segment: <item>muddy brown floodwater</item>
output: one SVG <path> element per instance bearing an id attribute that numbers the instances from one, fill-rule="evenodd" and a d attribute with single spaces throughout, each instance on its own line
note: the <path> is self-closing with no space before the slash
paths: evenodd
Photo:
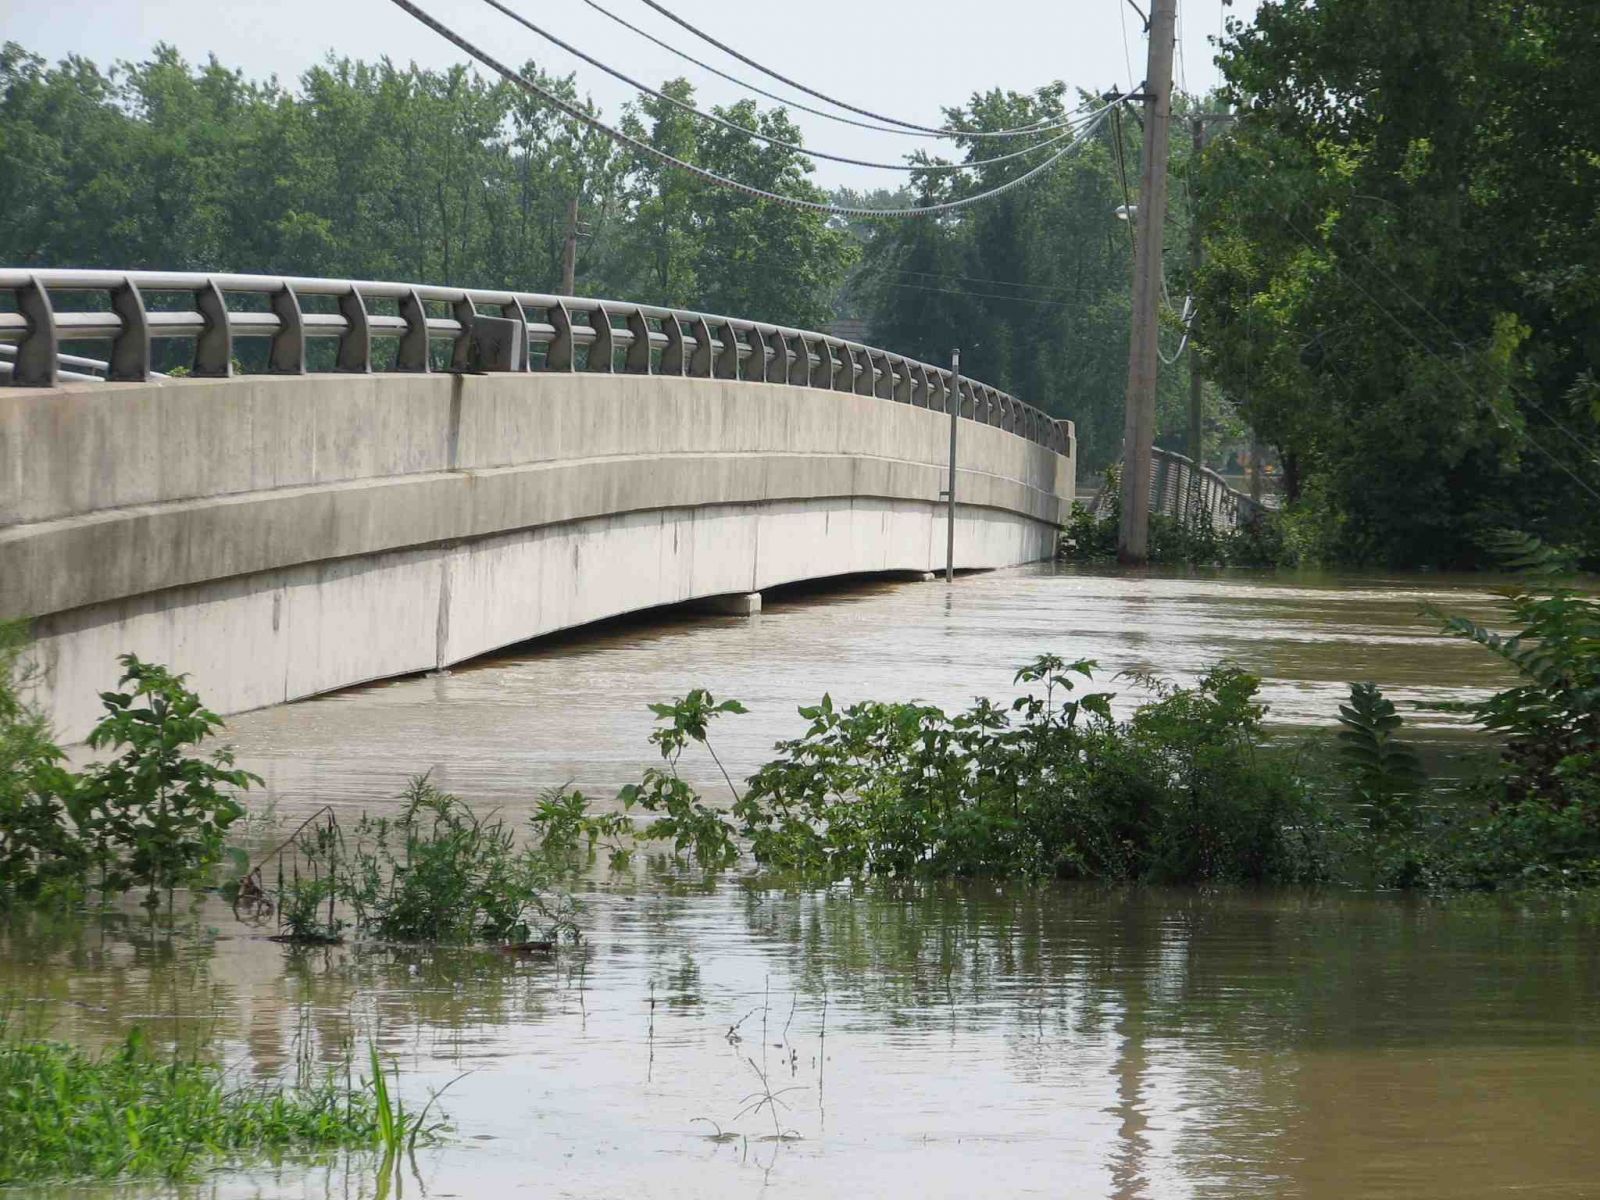
<path id="1" fill-rule="evenodd" d="M 646 860 L 617 876 L 600 869 L 573 884 L 585 907 L 586 948 L 545 964 L 473 952 L 344 947 L 304 952 L 279 947 L 210 906 L 171 938 L 151 936 L 136 918 L 11 927 L 0 942 L 0 992 L 61 1036 L 97 1044 L 130 1026 L 206 1031 L 234 1071 L 264 1078 L 374 1036 L 414 1102 L 455 1078 L 441 1102 L 454 1130 L 404 1171 L 404 1195 L 438 1197 L 1036 1196 L 1389 1198 L 1600 1195 L 1600 973 L 1594 908 L 1581 902 L 1423 901 L 1327 892 L 1185 892 L 997 884 L 906 888 L 768 889 L 732 874 L 713 880 Z M 1481 582 L 1428 578 L 1118 577 L 1038 567 L 929 584 L 850 583 L 776 598 L 753 620 L 659 615 L 573 634 L 441 676 L 375 686 L 234 719 L 229 737 L 269 783 L 266 811 L 281 826 L 327 801 L 350 811 L 382 808 L 408 775 L 424 770 L 474 803 L 520 816 L 540 788 L 568 781 L 604 797 L 649 761 L 647 703 L 701 684 L 752 708 L 718 733 L 725 760 L 745 771 L 802 724 L 793 709 L 829 689 L 836 699 L 1009 697 L 1014 666 L 1045 650 L 1186 681 L 1221 657 L 1260 671 L 1276 723 L 1327 726 L 1350 679 L 1373 678 L 1398 700 L 1465 699 L 1499 682 L 1481 651 L 1440 639 L 1417 609 L 1428 598 L 1479 615 L 1488 609 Z M 197 1197 L 377 1196 L 376 1164 L 365 1156 L 232 1165 L 181 1191 Z M 154 1186 L 50 1187 L 17 1195 L 134 1197 L 171 1193 Z M 1421 718 L 1431 736 L 1454 737 L 1444 718 Z"/>

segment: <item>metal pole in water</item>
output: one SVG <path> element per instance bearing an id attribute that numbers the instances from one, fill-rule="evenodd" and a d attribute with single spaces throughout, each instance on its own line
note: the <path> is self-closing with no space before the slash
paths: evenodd
<path id="1" fill-rule="evenodd" d="M 947 501 L 947 560 L 945 573 L 946 583 L 953 582 L 956 508 L 957 435 L 961 404 L 960 383 L 960 349 L 952 351 L 951 377 L 947 403 L 950 415 L 948 487 L 945 494 Z"/>

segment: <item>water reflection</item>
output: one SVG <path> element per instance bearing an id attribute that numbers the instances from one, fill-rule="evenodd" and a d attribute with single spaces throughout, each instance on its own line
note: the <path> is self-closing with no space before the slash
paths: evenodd
<path id="1" fill-rule="evenodd" d="M 204 1023 L 234 1069 L 259 1077 L 285 1073 L 300 1055 L 333 1064 L 370 1036 L 401 1066 L 412 1101 L 467 1070 L 446 1101 L 457 1135 L 417 1164 L 431 1194 L 548 1193 L 528 1171 L 535 1162 L 570 1194 L 741 1195 L 758 1185 L 776 1194 L 1027 1194 L 1041 1192 L 1136 1197 L 1252 1195 L 1470 1195 L 1482 1180 L 1560 1192 L 1600 1177 L 1600 1152 L 1589 1135 L 1600 1108 L 1600 972 L 1593 912 L 1480 904 L 1444 906 L 1329 895 L 1167 892 L 1076 887 L 755 888 L 737 880 L 667 879 L 646 868 L 584 883 L 591 940 L 585 951 L 543 964 L 478 952 L 346 947 L 297 952 L 222 928 L 157 945 L 135 922 L 113 921 L 6 940 L 6 990 L 19 1003 L 50 1008 L 58 1035 L 111 1041 L 136 1020 L 162 1027 L 174 1005 Z M 213 1179 L 195 1195 L 303 1195 L 312 1177 L 337 1194 L 361 1194 L 370 1162 L 250 1170 Z M 775 1142 L 771 1110 L 749 1111 L 765 1088 L 782 1099 L 775 1128 L 804 1140 Z"/>
<path id="2" fill-rule="evenodd" d="M 1171 892 L 1055 886 L 783 887 L 780 881 L 705 877 L 647 857 L 620 875 L 601 870 L 577 880 L 589 939 L 581 951 L 538 962 L 479 952 L 345 946 L 299 952 L 268 942 L 213 901 L 185 918 L 171 938 L 128 915 L 0 929 L 0 992 L 62 1037 L 109 1045 L 134 1021 L 211 1043 L 241 1078 L 282 1076 L 304 1060 L 335 1065 L 370 1038 L 400 1067 L 408 1104 L 468 1072 L 445 1096 L 453 1138 L 419 1155 L 410 1195 L 868 1196 L 1391 1197 L 1584 1194 L 1600 1176 L 1600 971 L 1591 909 L 1460 901 L 1447 905 L 1322 893 Z M 1444 582 L 1118 578 L 1040 568 L 928 585 L 867 585 L 771 603 L 761 619 L 623 622 L 438 678 L 412 680 L 242 717 L 231 723 L 243 763 L 267 776 L 282 824 L 329 802 L 348 811 L 381 806 L 415 770 L 517 819 L 541 787 L 569 779 L 602 794 L 648 762 L 646 702 L 702 685 L 752 705 L 720 745 L 737 775 L 798 726 L 793 707 L 828 689 L 840 700 L 918 696 L 947 705 L 1009 693 L 1013 665 L 1045 649 L 1185 679 L 1225 655 L 1265 673 L 1278 720 L 1326 723 L 1349 678 L 1374 678 L 1399 698 L 1472 695 L 1496 682 L 1479 655 L 1435 637 L 1415 609 L 1425 594 L 1481 612 L 1483 594 Z M 375 1162 L 360 1157 L 243 1165 L 180 1191 L 193 1197 L 378 1196 Z M 147 1196 L 165 1188 L 45 1189 L 49 1196 Z"/>

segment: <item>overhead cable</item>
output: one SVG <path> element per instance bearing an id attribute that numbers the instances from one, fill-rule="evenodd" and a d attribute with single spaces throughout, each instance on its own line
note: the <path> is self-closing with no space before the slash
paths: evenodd
<path id="1" fill-rule="evenodd" d="M 948 137 L 989 139 L 1028 136 L 1052 127 L 1048 123 L 999 131 L 960 131 L 920 125 L 873 112 L 844 102 L 787 77 L 747 56 L 703 31 L 654 0 L 641 0 L 648 6 L 687 31 L 758 71 L 806 94 L 848 111 L 909 130 Z"/>
<path id="2" fill-rule="evenodd" d="M 594 0 L 582 0 L 586 5 L 607 18 L 683 60 L 744 89 L 791 108 L 833 121 L 873 131 L 893 133 L 908 137 L 937 139 L 962 136 L 953 132 L 923 132 L 895 126 L 859 120 L 845 115 L 809 106 L 797 100 L 774 93 L 691 55 L 682 49 L 637 26 Z"/>
<path id="3" fill-rule="evenodd" d="M 848 217 L 879 218 L 901 218 L 931 215 L 963 208 L 1006 193 L 1034 179 L 1087 141 L 1088 134 L 1118 105 L 1127 101 L 1126 94 L 1113 98 L 1084 125 L 1079 137 L 1033 168 L 1006 183 L 977 194 L 941 203 L 908 208 L 886 209 L 842 206 L 783 195 L 745 184 L 670 155 L 647 142 L 612 127 L 582 107 L 504 65 L 488 53 L 432 16 L 410 0 L 391 0 L 398 7 L 513 84 L 565 114 L 635 152 L 719 186 L 756 198 L 798 209 Z"/>
<path id="4" fill-rule="evenodd" d="M 847 157 L 816 150 L 780 139 L 697 108 L 687 102 L 655 89 L 608 65 L 538 25 L 499 0 L 483 0 L 483 2 L 554 45 L 644 94 L 674 106 L 690 115 L 734 132 L 754 138 L 778 148 L 833 162 L 874 169 L 908 172 L 944 173 L 984 167 L 1016 159 L 1071 138 L 1074 131 L 1070 123 L 1052 128 L 1066 128 L 1054 138 L 991 159 L 955 164 L 888 163 Z"/>

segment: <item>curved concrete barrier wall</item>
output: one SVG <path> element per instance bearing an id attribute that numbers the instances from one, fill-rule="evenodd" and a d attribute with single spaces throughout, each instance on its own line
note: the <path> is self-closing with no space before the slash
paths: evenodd
<path id="1" fill-rule="evenodd" d="M 64 738 L 82 737 L 98 713 L 97 693 L 116 679 L 115 655 L 128 650 L 186 671 L 218 712 L 240 711 L 382 677 L 448 665 L 524 639 L 631 610 L 846 573 L 942 568 L 948 415 L 878 397 L 776 384 L 619 375 L 333 375 L 85 384 L 0 393 L 0 618 L 34 617 L 46 702 Z M 991 568 L 1047 557 L 1074 486 L 1073 458 L 990 425 L 960 421 L 956 565 Z"/>

